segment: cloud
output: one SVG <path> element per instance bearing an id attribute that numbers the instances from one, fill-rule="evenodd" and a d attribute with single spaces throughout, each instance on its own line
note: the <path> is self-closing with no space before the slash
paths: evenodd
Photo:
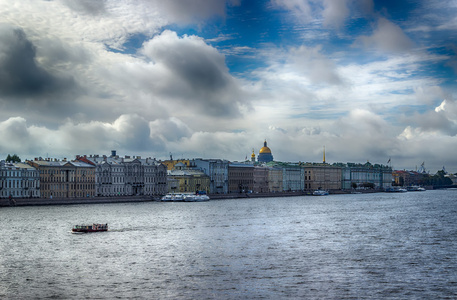
<path id="1" fill-rule="evenodd" d="M 379 18 L 375 28 L 371 36 L 362 36 L 357 39 L 356 43 L 360 43 L 366 47 L 388 52 L 404 52 L 410 50 L 414 44 L 411 39 L 407 36 L 399 26 L 384 18 Z"/>
<path id="2" fill-rule="evenodd" d="M 41 126 L 30 126 L 24 118 L 20 117 L 12 117 L 0 123 L 0 136 L 9 140 L 8 144 L 3 144 L 0 148 L 0 152 L 4 153 L 15 152 L 20 152 L 21 155 L 26 155 L 44 156 L 44 153 L 65 157 L 78 154 L 86 154 L 88 149 L 96 153 L 104 153 L 109 151 L 109 149 L 117 149 L 123 152 L 149 153 L 160 152 L 164 150 L 164 141 L 151 136 L 151 123 L 140 116 L 133 114 L 120 115 L 113 123 L 106 122 L 94 121 L 83 123 L 75 123 L 69 119 L 61 126 L 54 130 Z"/>
<path id="3" fill-rule="evenodd" d="M 349 15 L 349 9 L 347 6 L 347 0 L 341 0 L 337 1 L 329 0 L 324 0 L 323 2 L 324 6 L 324 10 L 323 10 L 322 14 L 324 18 L 324 23 L 323 21 L 324 26 L 329 27 L 336 26 L 334 27 L 340 28 L 343 24 L 345 20 Z"/>
<path id="4" fill-rule="evenodd" d="M 68 0 L 61 0 L 62 2 L 63 3 L 72 9 L 79 13 L 85 14 L 96 15 L 100 14 L 105 13 L 106 9 L 105 2 L 103 1 L 81 0 L 76 1 Z"/>
<path id="5" fill-rule="evenodd" d="M 4 96 L 17 98 L 33 96 L 35 98 L 39 98 L 45 96 L 48 98 L 57 93 L 73 88 L 75 84 L 71 77 L 58 77 L 44 69 L 36 60 L 36 48 L 27 38 L 23 30 L 19 28 L 4 25 L 0 27 L 0 95 Z"/>
<path id="6" fill-rule="evenodd" d="M 214 17 L 214 16 L 225 17 L 226 7 L 228 5 L 236 6 L 240 4 L 240 0 L 233 0 L 229 1 L 223 0 L 189 0 L 185 1 L 175 0 L 161 1 L 163 0 L 154 1 L 162 12 L 167 15 L 173 17 L 169 22 L 185 23 L 199 23 L 206 19 Z"/>
<path id="7" fill-rule="evenodd" d="M 150 138 L 154 139 L 158 138 L 165 142 L 168 141 L 177 142 L 182 139 L 191 137 L 193 133 L 191 129 L 182 121 L 173 117 L 165 120 L 163 119 L 156 120 L 150 123 Z"/>
<path id="8" fill-rule="evenodd" d="M 402 121 L 406 124 L 409 124 L 401 136 L 407 139 L 410 139 L 419 134 L 424 133 L 429 133 L 452 136 L 457 136 L 457 101 L 446 99 L 441 102 L 439 106 L 435 107 L 434 110 L 429 111 L 420 114 L 416 113 L 411 117 L 404 117 Z"/>
<path id="9" fill-rule="evenodd" d="M 201 110 L 205 110 L 207 114 L 213 114 L 217 116 L 232 116 L 239 113 L 237 105 L 241 95 L 233 77 L 229 74 L 228 69 L 225 63 L 225 57 L 214 48 L 206 44 L 203 39 L 195 36 L 184 36 L 181 38 L 174 32 L 167 30 L 144 44 L 144 48 L 142 52 L 156 65 L 152 68 L 156 70 L 161 69 L 170 76 L 166 85 L 169 90 L 163 91 L 178 100 L 183 104 L 189 107 L 197 106 Z"/>
<path id="10" fill-rule="evenodd" d="M 304 22 L 308 22 L 312 20 L 313 19 L 311 6 L 307 0 L 271 0 L 271 2 L 275 8 L 276 7 L 283 8 L 291 11 L 300 21 Z"/>
<path id="11" fill-rule="evenodd" d="M 318 46 L 311 48 L 304 46 L 299 46 L 301 47 L 291 49 L 291 62 L 299 72 L 307 77 L 314 83 L 319 84 L 324 83 L 337 85 L 343 83 L 343 81 L 339 76 L 337 72 L 335 63 L 327 57 L 321 53 L 322 46 Z"/>

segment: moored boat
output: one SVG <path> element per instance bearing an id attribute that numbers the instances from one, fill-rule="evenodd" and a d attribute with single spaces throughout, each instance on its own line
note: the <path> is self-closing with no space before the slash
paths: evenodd
<path id="1" fill-rule="evenodd" d="M 184 199 L 185 202 L 199 202 L 208 201 L 211 199 L 205 194 L 189 194 L 191 195 L 186 195 Z"/>
<path id="2" fill-rule="evenodd" d="M 416 186 L 412 185 L 414 186 L 409 186 L 406 188 L 408 192 L 409 191 L 426 191 L 426 189 L 422 187 L 418 186 Z"/>
<path id="3" fill-rule="evenodd" d="M 394 187 L 387 188 L 386 187 L 385 192 L 394 193 L 400 193 L 407 192 L 407 189 L 396 186 L 392 186 Z"/>
<path id="4" fill-rule="evenodd" d="M 181 202 L 185 201 L 185 195 L 180 193 L 176 194 L 175 193 L 171 193 L 166 195 L 161 198 L 161 201 L 166 202 Z"/>
<path id="5" fill-rule="evenodd" d="M 95 223 L 91 225 L 76 225 L 72 228 L 72 232 L 77 233 L 81 233 L 98 232 L 107 231 L 108 229 L 108 224 L 97 224 Z"/>
<path id="6" fill-rule="evenodd" d="M 319 190 L 315 190 L 313 193 L 314 196 L 320 196 L 329 195 L 329 192 L 325 190 L 317 189 Z"/>

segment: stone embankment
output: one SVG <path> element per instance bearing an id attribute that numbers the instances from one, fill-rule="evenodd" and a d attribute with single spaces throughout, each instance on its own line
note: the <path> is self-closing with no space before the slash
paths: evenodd
<path id="1" fill-rule="evenodd" d="M 131 203 L 143 202 L 160 201 L 160 196 L 150 197 L 152 196 L 126 196 L 124 197 L 103 197 L 81 198 L 24 198 L 0 199 L 0 207 L 11 206 L 31 206 L 54 205 L 67 205 L 86 204 Z M 293 191 L 289 192 L 263 193 L 241 193 L 219 194 L 209 194 L 211 200 L 237 199 L 250 198 L 282 197 L 305 196 L 312 196 L 312 191 Z M 329 192 L 332 194 L 346 194 L 351 193 L 351 191 L 341 190 L 334 190 Z M 381 190 L 362 190 L 361 193 L 372 193 L 381 192 Z"/>
<path id="2" fill-rule="evenodd" d="M 104 197 L 82 198 L 52 198 L 54 199 L 46 198 L 22 198 L 4 199 L 0 199 L 0 206 L 30 206 L 53 205 L 64 205 L 87 204 L 92 204 L 115 203 L 130 203 L 141 202 L 154 201 L 159 200 L 149 197 L 151 196 L 130 196 L 126 197 Z"/>

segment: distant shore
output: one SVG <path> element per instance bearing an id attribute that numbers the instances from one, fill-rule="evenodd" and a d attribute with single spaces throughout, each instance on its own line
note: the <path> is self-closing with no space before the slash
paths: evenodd
<path id="1" fill-rule="evenodd" d="M 94 204 L 126 203 L 153 202 L 160 201 L 161 196 L 146 196 L 141 196 L 100 197 L 78 198 L 22 198 L 0 199 L 0 207 L 17 206 L 37 206 L 60 205 Z M 289 192 L 261 193 L 241 193 L 219 194 L 209 194 L 211 200 L 239 199 L 246 198 L 286 197 L 301 196 L 313 196 L 311 191 L 293 191 Z M 339 190 L 330 191 L 331 194 L 348 194 L 352 191 Z M 380 190 L 362 190 L 359 192 L 368 193 L 372 193 L 383 192 Z"/>

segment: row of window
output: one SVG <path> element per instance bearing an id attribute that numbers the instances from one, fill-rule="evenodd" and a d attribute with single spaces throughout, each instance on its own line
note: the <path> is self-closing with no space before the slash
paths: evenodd
<path id="1" fill-rule="evenodd" d="M 37 180 L 21 180 L 23 181 L 17 180 L 1 180 L 0 183 L 0 187 L 11 188 L 23 188 L 27 187 L 34 188 L 38 187 L 40 182 Z"/>
<path id="2" fill-rule="evenodd" d="M 8 198 L 9 196 L 16 197 L 39 197 L 40 195 L 39 191 L 37 190 L 32 190 L 28 191 L 22 190 L 14 190 L 10 191 L 6 190 L 2 190 L 0 194 L 1 196 L 1 198 Z"/>
<path id="3" fill-rule="evenodd" d="M 19 171 L 8 171 L 4 170 L 0 172 L 1 177 L 38 177 L 39 175 L 39 173 L 35 171 L 17 170 Z"/>

